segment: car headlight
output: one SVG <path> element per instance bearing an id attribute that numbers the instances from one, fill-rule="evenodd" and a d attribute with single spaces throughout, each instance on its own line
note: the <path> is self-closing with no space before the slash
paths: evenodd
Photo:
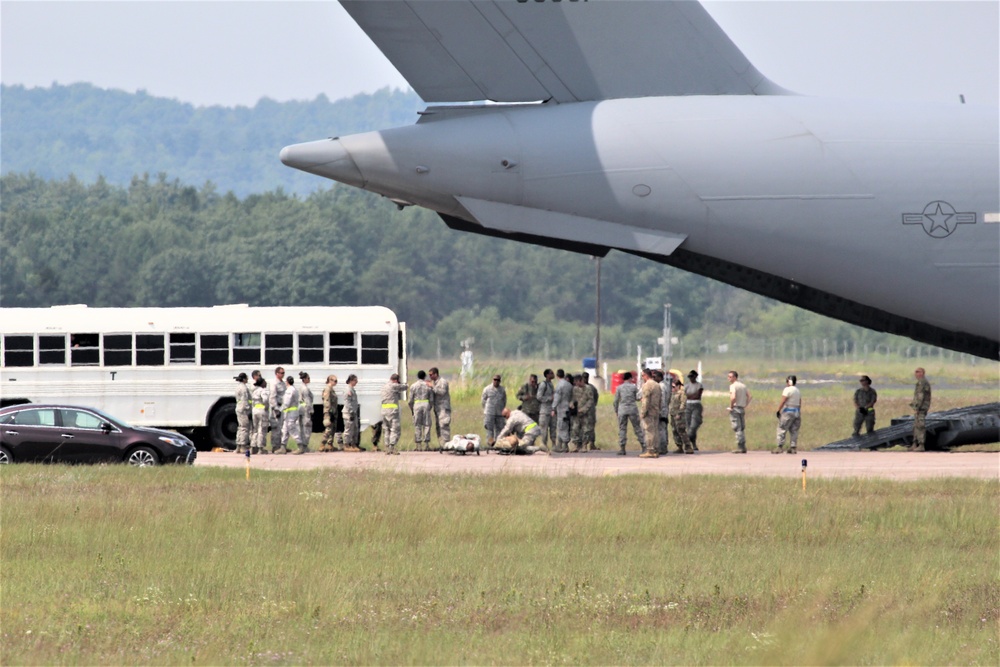
<path id="1" fill-rule="evenodd" d="M 178 448 L 187 448 L 191 445 L 185 440 L 181 438 L 176 437 L 164 436 L 160 436 L 159 440 Z"/>

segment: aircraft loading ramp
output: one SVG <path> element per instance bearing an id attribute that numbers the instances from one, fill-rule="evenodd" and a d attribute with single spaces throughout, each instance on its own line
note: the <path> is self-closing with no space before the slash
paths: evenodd
<path id="1" fill-rule="evenodd" d="M 926 418 L 926 449 L 947 449 L 955 446 L 996 442 L 1000 441 L 1000 403 L 992 403 L 938 412 L 929 413 Z M 891 425 L 857 437 L 852 437 L 817 448 L 826 451 L 845 451 L 872 450 L 900 445 L 909 446 L 912 440 L 913 416 L 891 419 Z"/>

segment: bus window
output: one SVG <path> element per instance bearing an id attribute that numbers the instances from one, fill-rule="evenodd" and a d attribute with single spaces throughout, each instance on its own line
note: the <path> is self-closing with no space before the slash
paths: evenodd
<path id="1" fill-rule="evenodd" d="M 268 333 L 265 337 L 265 365 L 289 364 L 293 364 L 293 338 L 292 334 L 276 334 Z"/>
<path id="2" fill-rule="evenodd" d="M 358 357 L 356 334 L 354 333 L 331 332 L 329 335 L 329 364 L 356 364 Z"/>
<path id="3" fill-rule="evenodd" d="M 323 342 L 323 334 L 298 334 L 299 363 L 322 363 L 324 359 Z"/>
<path id="4" fill-rule="evenodd" d="M 42 365 L 64 365 L 66 362 L 65 339 L 65 335 L 39 335 L 39 363 Z"/>
<path id="5" fill-rule="evenodd" d="M 201 365 L 229 365 L 229 337 L 225 334 L 201 334 L 200 338 L 201 342 Z"/>
<path id="6" fill-rule="evenodd" d="M 195 333 L 170 333 L 170 363 L 194 363 L 196 359 L 195 338 Z"/>
<path id="7" fill-rule="evenodd" d="M 164 343 L 164 334 L 136 334 L 136 364 L 140 366 L 161 366 L 165 364 Z"/>
<path id="8" fill-rule="evenodd" d="M 233 364 L 246 364 L 259 365 L 261 358 L 261 333 L 233 333 Z"/>
<path id="9" fill-rule="evenodd" d="M 21 367 L 34 365 L 34 337 L 30 335 L 6 335 L 4 338 L 4 365 L 10 367 Z"/>
<path id="10" fill-rule="evenodd" d="M 133 343 L 131 334 L 105 334 L 103 338 L 104 366 L 125 366 L 132 365 L 132 351 Z"/>
<path id="11" fill-rule="evenodd" d="M 70 334 L 71 365 L 75 366 L 82 365 L 100 365 L 100 352 L 99 341 L 100 337 L 98 333 L 78 333 L 74 334 Z"/>
<path id="12" fill-rule="evenodd" d="M 389 363 L 389 334 L 361 334 L 361 363 L 383 365 Z"/>

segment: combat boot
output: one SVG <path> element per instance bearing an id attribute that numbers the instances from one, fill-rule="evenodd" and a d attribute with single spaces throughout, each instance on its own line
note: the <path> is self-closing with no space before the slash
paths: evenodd
<path id="1" fill-rule="evenodd" d="M 626 456 L 626 450 L 623 448 L 619 450 L 618 455 L 621 456 Z"/>
<path id="2" fill-rule="evenodd" d="M 747 450 L 744 448 L 739 448 L 735 450 L 734 449 L 732 453 L 739 454 L 746 454 Z"/>
<path id="3" fill-rule="evenodd" d="M 797 454 L 797 449 L 796 447 L 792 447 L 788 450 L 788 454 Z"/>
<path id="4" fill-rule="evenodd" d="M 280 455 L 287 454 L 288 452 L 287 448 L 283 447 L 279 447 L 279 448 L 273 450 L 271 454 Z"/>
<path id="5" fill-rule="evenodd" d="M 655 459 L 659 457 L 659 455 L 656 451 L 648 450 L 639 455 L 639 458 L 651 458 Z"/>
<path id="6" fill-rule="evenodd" d="M 299 447 L 299 448 L 291 452 L 291 455 L 300 455 L 305 453 L 305 450 L 301 447 Z"/>
<path id="7" fill-rule="evenodd" d="M 779 454 L 783 453 L 784 450 L 783 447 L 779 447 L 771 451 L 772 454 Z"/>

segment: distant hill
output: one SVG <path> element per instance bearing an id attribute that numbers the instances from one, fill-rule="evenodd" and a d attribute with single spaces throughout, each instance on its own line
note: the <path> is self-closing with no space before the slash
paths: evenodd
<path id="1" fill-rule="evenodd" d="M 135 175 L 166 173 L 186 183 L 201 185 L 211 180 L 221 192 L 231 191 L 240 196 L 283 188 L 287 192 L 305 195 L 329 184 L 326 180 L 285 167 L 278 159 L 279 150 L 287 144 L 414 123 L 423 103 L 414 92 L 385 89 L 331 102 L 324 94 L 311 101 L 278 102 L 265 98 L 252 107 L 200 107 L 144 93 L 102 89 L 89 84 L 53 85 L 48 88 L 26 88 L 20 85 L 0 87 L 0 168 L 3 174 L 32 172 L 45 179 L 63 179 L 71 175 L 88 184 L 102 176 L 111 184 L 127 185 Z"/>

